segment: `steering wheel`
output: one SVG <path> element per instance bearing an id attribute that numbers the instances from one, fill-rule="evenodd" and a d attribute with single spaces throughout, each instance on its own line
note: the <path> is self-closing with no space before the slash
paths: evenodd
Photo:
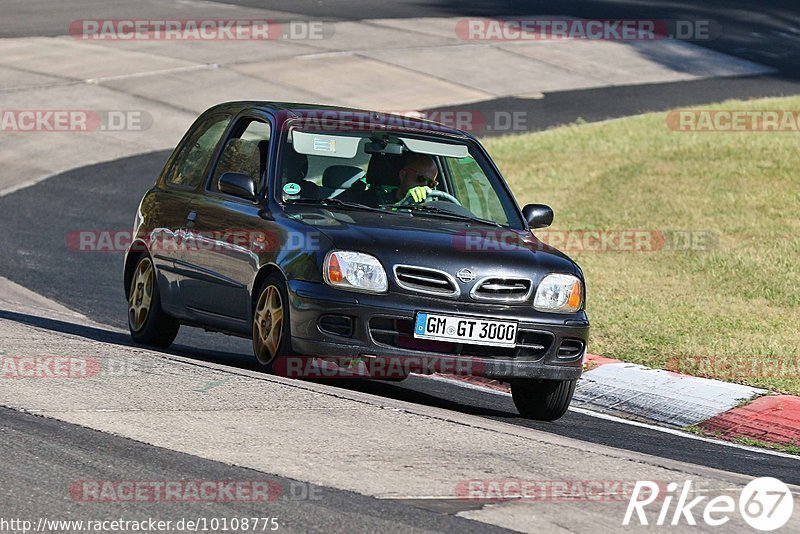
<path id="1" fill-rule="evenodd" d="M 459 200 L 452 195 L 446 192 L 437 190 L 433 190 L 426 196 L 425 202 L 432 199 L 439 200 L 443 200 L 451 202 L 457 205 L 461 206 Z M 408 196 L 401 201 L 398 205 L 409 205 L 415 202 L 412 197 Z"/>

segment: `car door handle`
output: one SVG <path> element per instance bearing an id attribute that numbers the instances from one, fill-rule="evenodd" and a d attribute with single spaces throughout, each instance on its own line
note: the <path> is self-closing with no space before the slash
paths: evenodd
<path id="1" fill-rule="evenodd" d="M 197 214 L 195 211 L 191 211 L 187 216 L 186 221 L 188 229 L 194 227 L 194 225 L 197 219 Z"/>

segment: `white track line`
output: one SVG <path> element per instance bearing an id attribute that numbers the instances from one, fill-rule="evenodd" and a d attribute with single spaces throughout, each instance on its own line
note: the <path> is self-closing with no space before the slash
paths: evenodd
<path id="1" fill-rule="evenodd" d="M 199 64 L 148 71 L 110 76 L 86 79 L 82 81 L 87 84 L 100 84 L 105 82 L 147 77 L 158 75 L 168 74 L 182 72 L 188 72 L 200 70 L 211 70 L 220 68 L 220 65 L 215 63 L 209 63 L 207 64 Z"/>
<path id="2" fill-rule="evenodd" d="M 757 453 L 792 459 L 800 461 L 800 456 L 767 449 L 739 444 L 689 433 L 681 430 L 658 426 L 630 420 L 615 416 L 592 411 L 582 408 L 570 407 L 569 411 L 592 417 L 652 430 L 681 437 Z M 510 397 L 510 393 L 483 387 L 470 383 L 434 375 L 416 375 L 424 378 L 446 382 L 464 388 L 478 390 L 487 393 Z"/>

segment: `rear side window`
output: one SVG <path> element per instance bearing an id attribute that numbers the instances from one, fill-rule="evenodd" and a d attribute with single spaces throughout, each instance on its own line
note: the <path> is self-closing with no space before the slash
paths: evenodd
<path id="1" fill-rule="evenodd" d="M 212 117 L 198 128 L 184 144 L 175 159 L 166 179 L 168 184 L 186 187 L 195 187 L 203 181 L 206 169 L 221 138 L 230 120 L 230 116 L 226 115 Z"/>

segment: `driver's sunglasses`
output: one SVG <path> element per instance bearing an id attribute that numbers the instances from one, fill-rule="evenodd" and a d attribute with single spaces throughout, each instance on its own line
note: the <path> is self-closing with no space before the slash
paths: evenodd
<path id="1" fill-rule="evenodd" d="M 416 174 L 414 181 L 418 184 L 423 185 L 427 185 L 432 188 L 437 181 L 437 178 L 429 178 L 422 174 Z"/>

